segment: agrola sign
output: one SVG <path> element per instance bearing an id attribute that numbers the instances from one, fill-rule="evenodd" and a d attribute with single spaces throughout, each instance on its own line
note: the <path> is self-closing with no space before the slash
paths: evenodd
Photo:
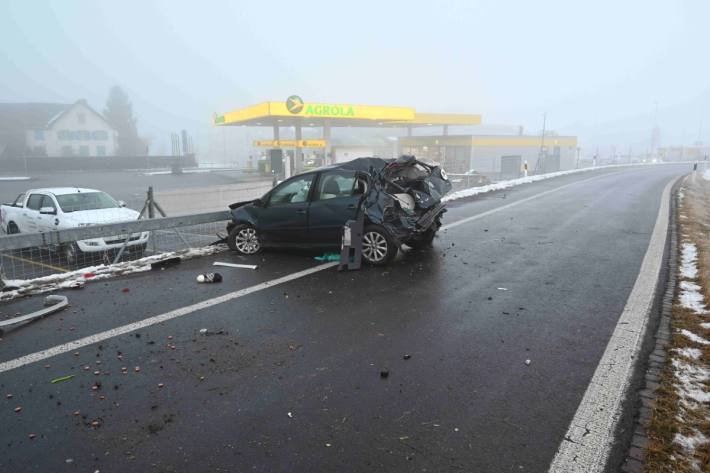
<path id="1" fill-rule="evenodd" d="M 338 117 L 346 117 L 356 118 L 356 114 L 355 107 L 351 105 L 329 104 L 305 103 L 298 95 L 293 95 L 287 98 L 285 105 L 287 109 L 291 114 L 304 116 L 333 118 Z"/>

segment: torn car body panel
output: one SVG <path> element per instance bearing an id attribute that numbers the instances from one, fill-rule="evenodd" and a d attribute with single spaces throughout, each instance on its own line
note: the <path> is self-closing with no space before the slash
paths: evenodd
<path id="1" fill-rule="evenodd" d="M 399 243 L 409 243 L 431 231 L 436 232 L 441 225 L 441 217 L 446 210 L 445 205 L 440 199 L 451 190 L 452 186 L 441 167 L 419 161 L 413 156 L 403 156 L 396 160 L 384 161 L 384 165 L 369 172 L 371 188 L 364 196 L 361 207 L 368 221 L 384 226 Z"/>

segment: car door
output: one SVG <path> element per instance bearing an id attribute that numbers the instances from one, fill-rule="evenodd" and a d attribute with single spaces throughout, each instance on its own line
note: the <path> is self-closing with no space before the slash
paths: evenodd
<path id="1" fill-rule="evenodd" d="M 358 184 L 355 171 L 332 170 L 321 172 L 318 179 L 312 199 L 308 214 L 308 224 L 309 238 L 314 245 L 329 246 L 338 246 L 341 241 L 342 229 L 347 220 L 354 219 L 362 192 L 357 192 Z"/>
<path id="2" fill-rule="evenodd" d="M 38 210 L 36 218 L 37 224 L 37 231 L 42 232 L 48 232 L 56 229 L 57 213 L 57 205 L 52 196 L 44 194 L 40 206 L 40 210 L 49 208 L 53 209 L 53 213 L 43 213 Z"/>
<path id="3" fill-rule="evenodd" d="M 22 217 L 20 225 L 20 231 L 29 233 L 38 232 L 38 220 L 39 212 L 44 196 L 43 194 L 33 193 L 28 198 L 26 206 L 21 212 Z"/>
<path id="4" fill-rule="evenodd" d="M 314 174 L 310 173 L 296 176 L 282 183 L 270 192 L 266 201 L 258 212 L 257 229 L 264 245 L 279 246 L 308 244 L 307 224 L 308 220 L 308 208 L 312 184 L 314 180 Z"/>

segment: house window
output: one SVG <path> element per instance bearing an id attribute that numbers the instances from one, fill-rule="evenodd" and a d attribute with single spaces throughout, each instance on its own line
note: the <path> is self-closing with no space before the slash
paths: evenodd
<path id="1" fill-rule="evenodd" d="M 82 156 L 89 156 L 89 146 L 87 146 L 83 145 L 79 147 L 79 155 Z"/>
<path id="2" fill-rule="evenodd" d="M 79 125 L 80 124 L 85 124 L 86 122 L 86 118 L 85 114 L 81 113 L 80 112 L 77 116 Z"/>
<path id="3" fill-rule="evenodd" d="M 100 145 L 96 147 L 96 155 L 99 156 L 106 156 L 106 147 L 102 145 Z"/>
<path id="4" fill-rule="evenodd" d="M 62 156 L 72 156 L 72 147 L 70 146 L 62 146 L 61 153 L 62 151 Z"/>
<path id="5" fill-rule="evenodd" d="M 35 140 L 39 141 L 43 141 L 44 139 L 44 130 L 35 130 L 34 132 L 34 136 Z"/>
<path id="6" fill-rule="evenodd" d="M 71 136 L 69 131 L 65 130 L 61 130 L 57 132 L 57 136 L 59 140 L 63 140 L 62 141 L 71 139 Z"/>
<path id="7" fill-rule="evenodd" d="M 94 140 L 99 141 L 104 141 L 108 140 L 108 133 L 102 130 L 92 131 L 92 136 Z"/>
<path id="8" fill-rule="evenodd" d="M 90 132 L 86 130 L 82 130 L 81 133 L 82 140 L 86 140 L 87 141 L 91 140 L 92 136 L 91 132 Z"/>
<path id="9" fill-rule="evenodd" d="M 40 146 L 35 146 L 33 149 L 33 155 L 36 156 L 46 156 L 46 150 L 45 146 L 39 145 Z"/>

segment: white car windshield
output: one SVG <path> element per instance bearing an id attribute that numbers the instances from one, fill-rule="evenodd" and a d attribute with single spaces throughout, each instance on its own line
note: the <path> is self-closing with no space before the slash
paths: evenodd
<path id="1" fill-rule="evenodd" d="M 106 193 L 102 192 L 88 192 L 86 193 L 81 193 L 58 195 L 56 197 L 58 203 L 63 212 L 68 213 L 77 211 L 81 211 L 112 208 L 116 208 L 120 207 L 119 203 Z"/>

